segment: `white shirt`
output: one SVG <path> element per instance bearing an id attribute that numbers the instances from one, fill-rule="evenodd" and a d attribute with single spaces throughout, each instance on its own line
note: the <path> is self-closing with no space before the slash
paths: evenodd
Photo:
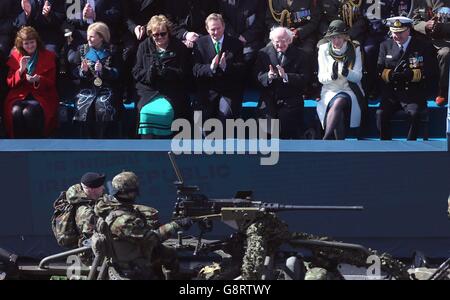
<path id="1" fill-rule="evenodd" d="M 219 42 L 220 51 L 221 50 L 223 46 L 224 36 L 224 34 L 221 39 L 218 41 L 214 40 L 211 36 L 211 39 L 213 43 L 214 46 L 216 42 Z"/>
<path id="2" fill-rule="evenodd" d="M 219 44 L 219 51 L 221 50 L 223 46 L 224 36 L 224 34 L 219 41 L 214 40 L 210 35 L 210 37 L 212 41 L 214 46 L 217 41 Z M 216 71 L 216 69 L 215 69 L 213 64 L 211 64 L 210 68 L 213 73 L 217 72 Z M 225 71 L 224 69 L 223 71 Z M 219 59 L 220 61 L 220 58 Z"/>
<path id="3" fill-rule="evenodd" d="M 410 35 L 404 44 L 398 44 L 397 42 L 397 46 L 398 46 L 400 50 L 401 46 L 403 46 L 403 51 L 406 52 L 406 50 L 409 45 L 411 40 L 411 36 Z"/>

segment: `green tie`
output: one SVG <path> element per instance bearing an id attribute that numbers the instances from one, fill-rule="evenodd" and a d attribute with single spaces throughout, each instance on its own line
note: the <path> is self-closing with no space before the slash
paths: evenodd
<path id="1" fill-rule="evenodd" d="M 214 45 L 216 53 L 217 55 L 220 51 L 220 42 L 215 42 Z"/>

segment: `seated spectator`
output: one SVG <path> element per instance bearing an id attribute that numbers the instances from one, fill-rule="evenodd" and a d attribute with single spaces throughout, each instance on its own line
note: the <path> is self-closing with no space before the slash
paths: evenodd
<path id="1" fill-rule="evenodd" d="M 117 122 L 123 106 L 117 91 L 119 86 L 118 81 L 119 75 L 120 55 L 116 50 L 116 48 L 110 45 L 110 32 L 108 26 L 100 21 L 89 25 L 87 32 L 87 37 L 88 43 L 80 46 L 78 50 L 78 58 L 75 60 L 81 62 L 78 66 L 78 75 L 81 81 L 80 85 L 81 89 L 77 96 L 76 106 L 77 110 L 73 120 L 80 126 L 81 136 L 87 138 L 112 138 L 117 137 L 118 133 Z"/>
<path id="2" fill-rule="evenodd" d="M 450 47 L 450 24 L 449 20 L 450 10 L 450 3 L 447 1 L 439 1 L 435 2 L 427 1 L 422 1 L 415 4 L 414 25 L 414 29 L 424 35 L 430 40 L 437 51 L 437 56 L 439 71 L 439 77 L 432 78 L 428 81 L 437 81 L 438 87 L 434 87 L 437 91 L 430 90 L 436 94 L 438 96 L 434 99 L 437 105 L 442 106 L 449 101 L 447 101 L 449 89 L 448 85 L 449 83 Z"/>
<path id="3" fill-rule="evenodd" d="M 129 1 L 124 1 L 125 31 L 122 37 L 123 41 L 123 54 L 124 67 L 121 76 L 121 80 L 124 86 L 124 95 L 123 99 L 128 103 L 135 102 L 137 97 L 136 93 L 135 84 L 132 74 L 132 69 L 136 62 L 136 55 L 139 44 L 147 38 L 146 30 L 146 26 L 149 20 L 155 15 L 161 14 L 163 11 L 163 0 L 127 0 Z M 182 5 L 187 1 L 177 1 L 177 5 Z"/>
<path id="4" fill-rule="evenodd" d="M 63 42 L 63 35 L 61 31 L 61 25 L 65 19 L 64 0 L 21 0 L 21 8 L 22 8 L 17 17 L 15 23 L 16 28 L 20 28 L 23 26 L 32 26 L 39 33 L 46 48 L 58 54 Z"/>
<path id="5" fill-rule="evenodd" d="M 348 33 L 348 29 L 344 22 L 340 20 L 336 20 L 331 22 L 325 37 L 330 41 L 319 47 L 318 59 L 319 69 L 318 76 L 319 82 L 323 85 L 321 93 L 321 98 L 317 105 L 317 112 L 325 132 L 323 140 L 333 139 L 340 140 L 345 140 L 348 116 L 346 112 L 350 112 L 350 128 L 359 127 L 361 122 L 361 107 L 365 107 L 364 103 L 364 96 L 361 85 L 362 71 L 361 49 L 359 43 L 351 41 Z"/>
<path id="6" fill-rule="evenodd" d="M 197 40 L 194 46 L 193 57 L 194 61 L 193 72 L 197 85 L 198 99 L 202 108 L 204 119 L 214 118 L 218 118 L 222 120 L 239 117 L 242 102 L 243 88 L 242 76 L 243 64 L 243 48 L 242 43 L 238 39 L 225 34 L 225 24 L 221 15 L 213 13 L 207 17 L 205 22 L 207 30 L 209 34 L 201 37 Z"/>
<path id="7" fill-rule="evenodd" d="M 303 93 L 310 81 L 311 63 L 305 55 L 303 51 L 293 45 L 294 33 L 287 28 L 281 27 L 276 27 L 271 30 L 270 35 L 271 43 L 259 51 L 255 66 L 258 80 L 262 88 L 261 101 L 258 107 L 265 118 L 280 119 L 280 138 L 285 139 L 299 139 L 301 136 L 301 130 L 303 126 L 303 108 L 304 104 Z"/>
<path id="8" fill-rule="evenodd" d="M 57 123 L 58 98 L 55 84 L 56 72 L 55 57 L 54 53 L 46 50 L 36 30 L 31 27 L 23 27 L 17 34 L 15 41 L 15 47 L 12 51 L 7 63 L 9 70 L 7 78 L 7 84 L 10 89 L 4 104 L 4 116 L 7 133 L 10 137 L 21 138 L 36 138 L 47 137 L 51 135 L 56 127 Z"/>
<path id="9" fill-rule="evenodd" d="M 377 126 L 380 132 L 380 140 L 391 140 L 390 120 L 392 115 L 396 112 L 402 110 L 409 116 L 409 131 L 407 137 L 408 140 L 417 140 L 420 117 L 421 112 L 426 111 L 427 107 L 426 99 L 427 95 L 427 82 L 437 70 L 437 63 L 436 54 L 432 45 L 427 41 L 421 39 L 414 35 L 411 35 L 412 20 L 405 17 L 394 17 L 388 19 L 392 38 L 385 41 L 380 45 L 380 51 L 378 61 L 378 65 L 379 75 L 382 81 L 381 94 L 381 103 L 380 108 L 377 112 Z"/>
<path id="10" fill-rule="evenodd" d="M 147 26 L 147 32 L 148 38 L 140 44 L 137 55 L 137 62 L 133 70 L 133 75 L 137 83 L 137 88 L 139 96 L 138 108 L 139 110 L 139 124 L 138 133 L 143 139 L 156 138 L 164 138 L 172 136 L 171 125 L 173 120 L 177 118 L 189 118 L 188 91 L 187 83 L 191 73 L 190 54 L 186 46 L 172 35 L 172 23 L 163 15 L 158 15 L 151 18 Z"/>

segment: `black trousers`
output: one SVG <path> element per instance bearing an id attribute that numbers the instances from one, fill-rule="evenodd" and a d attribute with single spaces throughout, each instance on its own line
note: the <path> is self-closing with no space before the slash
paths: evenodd
<path id="1" fill-rule="evenodd" d="M 402 110 L 408 115 L 409 129 L 407 137 L 408 140 L 416 140 L 418 133 L 420 117 L 420 113 L 426 108 L 425 102 L 424 104 L 414 103 L 408 103 L 388 100 L 382 100 L 380 109 L 377 112 L 377 126 L 380 133 L 380 140 L 391 140 L 392 138 L 390 122 L 393 114 L 398 111 Z"/>

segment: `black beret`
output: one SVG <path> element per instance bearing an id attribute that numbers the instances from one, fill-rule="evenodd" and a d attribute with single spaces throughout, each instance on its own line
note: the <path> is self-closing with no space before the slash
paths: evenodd
<path id="1" fill-rule="evenodd" d="M 81 183 L 88 187 L 92 188 L 96 188 L 101 186 L 104 184 L 105 180 L 105 175 L 103 174 L 88 172 L 83 175 L 81 179 Z"/>

